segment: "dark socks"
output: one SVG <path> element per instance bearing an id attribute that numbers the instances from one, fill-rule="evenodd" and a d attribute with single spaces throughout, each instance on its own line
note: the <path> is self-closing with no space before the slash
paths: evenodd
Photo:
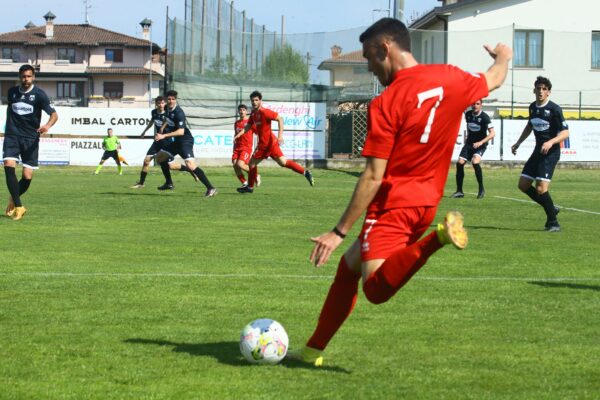
<path id="1" fill-rule="evenodd" d="M 483 178 L 482 169 L 480 164 L 473 164 L 473 166 L 476 178 L 478 183 L 479 191 L 480 192 L 484 190 L 483 182 Z"/>
<path id="2" fill-rule="evenodd" d="M 456 178 L 457 192 L 461 192 L 463 191 L 464 171 L 464 164 L 457 163 L 456 166 L 457 171 L 456 172 Z"/>
<path id="3" fill-rule="evenodd" d="M 182 164 L 180 167 L 180 171 L 183 172 L 190 172 L 190 173 L 192 172 L 186 165 Z"/>
<path id="4" fill-rule="evenodd" d="M 15 167 L 9 167 L 5 166 L 4 168 L 5 172 L 6 184 L 10 194 L 13 200 L 15 207 L 21 207 L 22 205 L 20 199 L 20 194 L 19 183 L 16 176 Z"/>
<path id="5" fill-rule="evenodd" d="M 193 171 L 193 172 L 206 187 L 209 190 L 214 188 L 206 176 L 203 170 L 198 167 Z"/>
<path id="6" fill-rule="evenodd" d="M 24 194 L 28 189 L 31 183 L 31 179 L 27 179 L 23 178 L 19 181 L 19 192 L 20 196 Z"/>
<path id="7" fill-rule="evenodd" d="M 143 171 L 140 174 L 140 176 L 139 183 L 143 185 L 145 182 L 145 180 L 147 176 L 147 172 Z"/>
<path id="8" fill-rule="evenodd" d="M 556 209 L 555 207 L 552 199 L 549 192 L 546 192 L 540 195 L 539 194 L 540 201 L 541 199 L 541 204 L 543 207 L 547 216 L 547 221 L 552 222 L 556 221 Z"/>
<path id="9" fill-rule="evenodd" d="M 530 186 L 524 193 L 528 195 L 532 200 L 539 204 L 543 206 L 540 196 L 537 191 L 533 186 Z"/>
<path id="10" fill-rule="evenodd" d="M 167 162 L 164 162 L 160 164 L 161 169 L 166 181 L 166 184 L 170 184 L 171 185 L 173 184 L 170 171 L 169 166 Z"/>

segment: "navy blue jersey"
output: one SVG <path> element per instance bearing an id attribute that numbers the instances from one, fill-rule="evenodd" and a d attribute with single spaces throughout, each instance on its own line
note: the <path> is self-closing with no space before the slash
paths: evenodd
<path id="1" fill-rule="evenodd" d="M 493 127 L 490 117 L 486 113 L 482 111 L 477 115 L 474 114 L 473 110 L 470 110 L 465 113 L 465 117 L 467 125 L 468 135 L 467 139 L 467 143 L 472 144 L 480 141 L 484 139 L 488 134 L 488 130 Z"/>
<path id="2" fill-rule="evenodd" d="M 537 106 L 535 101 L 529 105 L 529 120 L 534 132 L 536 140 L 536 148 L 541 147 L 543 143 L 557 136 L 562 131 L 568 129 L 568 126 L 564 118 L 561 107 L 552 101 L 548 101 L 544 106 Z M 555 144 L 551 150 L 555 150 L 560 148 L 560 144 Z"/>
<path id="3" fill-rule="evenodd" d="M 163 125 L 166 119 L 166 112 L 164 111 L 160 114 L 157 109 L 153 109 L 151 112 L 151 117 L 153 121 L 154 125 L 154 129 L 155 133 L 158 133 Z"/>
<path id="4" fill-rule="evenodd" d="M 184 136 L 193 137 L 190 131 L 187 127 L 185 114 L 178 104 L 173 110 L 167 110 L 166 116 L 167 128 L 167 133 L 173 132 L 181 128 L 185 129 L 184 130 Z M 176 140 L 180 140 L 181 136 L 179 137 L 175 137 Z"/>
<path id="5" fill-rule="evenodd" d="M 39 137 L 37 132 L 41 123 L 41 113 L 43 109 L 49 115 L 56 111 L 50 104 L 49 99 L 44 91 L 34 86 L 27 92 L 22 92 L 20 86 L 17 86 L 9 89 L 8 94 L 8 100 L 6 124 L 6 134 L 28 137 Z"/>

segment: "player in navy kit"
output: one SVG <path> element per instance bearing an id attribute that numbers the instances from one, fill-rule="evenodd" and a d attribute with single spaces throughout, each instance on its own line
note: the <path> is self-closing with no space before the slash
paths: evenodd
<path id="1" fill-rule="evenodd" d="M 10 196 L 5 215 L 19 221 L 24 215 L 26 211 L 21 202 L 21 197 L 29 188 L 33 175 L 33 170 L 38 169 L 38 156 L 40 135 L 45 133 L 58 121 L 58 115 L 51 105 L 45 92 L 34 85 L 35 71 L 33 66 L 26 64 L 19 67 L 20 86 L 9 88 L 5 137 L 3 147 L 3 159 L 6 181 Z M 16 162 L 21 160 L 23 167 L 21 180 L 17 180 L 16 171 Z M 48 122 L 40 127 L 42 110 L 50 116 Z"/>
<path id="2" fill-rule="evenodd" d="M 155 108 L 151 112 L 151 120 L 142 133 L 140 137 L 144 137 L 147 131 L 152 127 L 154 127 L 154 133 L 161 133 L 161 129 L 165 126 L 166 117 L 165 104 L 165 99 L 162 95 L 155 98 Z M 139 189 L 145 187 L 145 180 L 152 160 L 164 145 L 165 146 L 174 139 L 170 138 L 159 141 L 154 141 L 148 150 L 145 158 L 138 182 L 130 188 Z M 184 165 L 179 165 L 169 164 L 170 169 L 178 170 L 184 172 L 189 172 L 197 182 L 197 176 Z"/>
<path id="3" fill-rule="evenodd" d="M 480 163 L 487 147 L 489 141 L 496 135 L 490 118 L 482 109 L 482 100 L 478 100 L 472 105 L 472 109 L 465 113 L 468 134 L 466 142 L 461 151 L 456 166 L 456 179 L 457 189 L 455 193 L 449 197 L 456 198 L 463 198 L 464 165 L 469 160 L 472 164 L 478 184 L 478 192 L 477 199 L 483 199 L 485 192 L 483 182 L 483 175 Z"/>
<path id="4" fill-rule="evenodd" d="M 171 90 L 166 93 L 167 98 L 166 127 L 166 133 L 157 133 L 154 140 L 159 141 L 169 138 L 173 138 L 175 140 L 162 148 L 157 156 L 157 161 L 160 165 L 166 180 L 165 184 L 157 188 L 160 190 L 173 190 L 173 185 L 168 164 L 173 161 L 175 155 L 180 155 L 183 159 L 187 168 L 195 174 L 198 178 L 206 187 L 205 197 L 214 197 L 217 193 L 216 188 L 210 183 L 203 170 L 196 165 L 193 149 L 194 140 L 190 131 L 187 127 L 185 114 L 181 108 L 177 104 L 177 91 Z"/>
<path id="5" fill-rule="evenodd" d="M 519 189 L 544 208 L 547 218 L 544 230 L 551 232 L 561 231 L 556 216 L 560 210 L 555 206 L 548 190 L 555 167 L 560 158 L 560 143 L 569 137 L 569 131 L 560 106 L 549 100 L 552 84 L 548 78 L 538 76 L 534 85 L 534 93 L 537 99 L 529 107 L 529 120 L 518 140 L 511 148 L 512 153 L 516 155 L 518 147 L 533 131 L 535 136 L 536 144 L 533 152 L 523 168 L 518 185 Z M 535 180 L 535 186 L 532 185 Z"/>

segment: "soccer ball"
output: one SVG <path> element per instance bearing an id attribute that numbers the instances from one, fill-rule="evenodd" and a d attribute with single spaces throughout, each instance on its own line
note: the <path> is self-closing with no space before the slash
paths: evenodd
<path id="1" fill-rule="evenodd" d="M 287 352 L 289 342 L 287 334 L 282 325 L 276 321 L 269 319 L 258 319 L 251 322 L 244 327 L 241 333 L 240 340 L 240 350 L 242 354 L 249 362 L 257 364 L 277 364 L 284 358 Z"/>

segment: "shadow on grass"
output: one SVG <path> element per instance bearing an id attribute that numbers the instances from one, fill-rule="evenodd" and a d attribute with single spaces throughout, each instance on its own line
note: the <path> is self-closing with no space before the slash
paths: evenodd
<path id="1" fill-rule="evenodd" d="M 125 343 L 142 344 L 146 344 L 172 347 L 172 351 L 178 353 L 186 353 L 195 356 L 206 356 L 214 358 L 223 364 L 244 367 L 250 367 L 253 365 L 249 363 L 240 355 L 238 342 L 191 343 L 179 343 L 161 340 L 134 338 L 124 340 Z M 290 360 L 283 360 L 282 366 L 288 368 L 299 368 L 319 370 L 333 372 L 350 373 L 349 371 L 339 367 L 331 366 L 317 367 L 296 361 Z"/>
<path id="2" fill-rule="evenodd" d="M 539 286 L 549 288 L 564 288 L 584 290 L 600 291 L 600 285 L 590 285 L 560 282 L 535 281 L 530 281 L 527 283 Z"/>

